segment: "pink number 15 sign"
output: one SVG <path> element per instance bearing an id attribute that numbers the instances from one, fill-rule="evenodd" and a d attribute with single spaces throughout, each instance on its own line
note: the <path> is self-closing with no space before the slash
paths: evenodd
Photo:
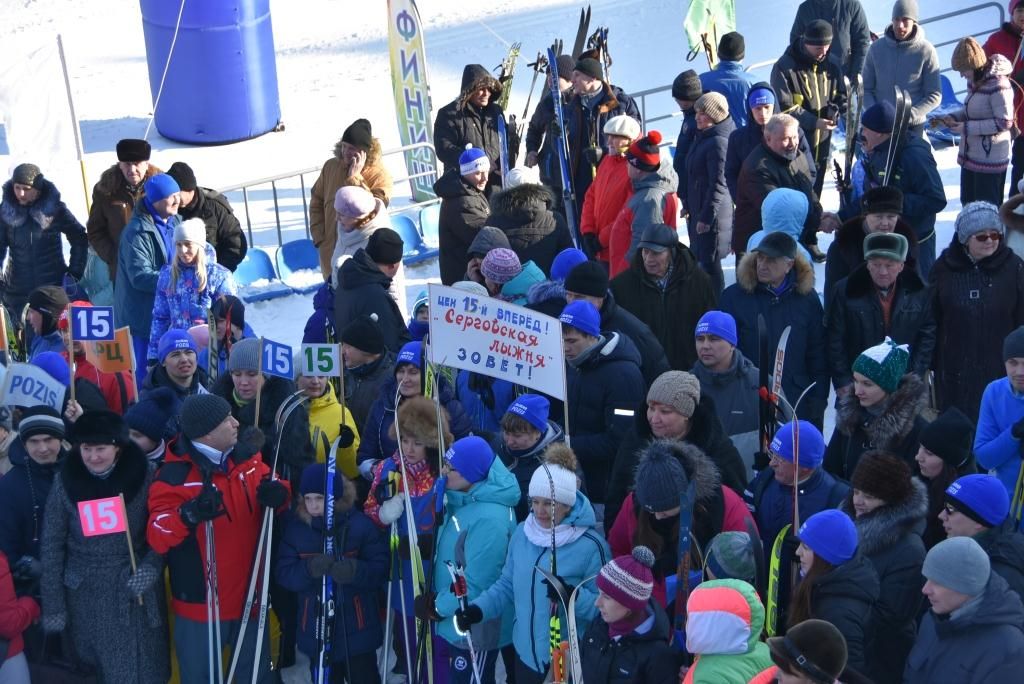
<path id="1" fill-rule="evenodd" d="M 78 509 L 83 535 L 87 537 L 117 533 L 127 533 L 127 524 L 124 507 L 121 497 L 110 497 L 100 499 L 78 502 Z"/>

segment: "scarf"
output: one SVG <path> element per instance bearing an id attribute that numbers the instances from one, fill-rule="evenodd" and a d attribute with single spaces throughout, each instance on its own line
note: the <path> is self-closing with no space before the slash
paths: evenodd
<path id="1" fill-rule="evenodd" d="M 611 623 L 607 623 L 609 637 L 616 640 L 633 632 L 642 624 L 649 619 L 653 619 L 653 615 L 649 614 L 650 609 L 649 607 L 642 611 L 633 611 L 625 617 L 617 621 Z"/>
<path id="2" fill-rule="evenodd" d="M 538 547 L 547 548 L 551 547 L 552 534 L 550 529 L 540 526 L 531 512 L 524 522 L 524 532 L 528 540 Z M 559 524 L 555 528 L 554 538 L 556 548 L 563 547 L 576 541 L 586 533 L 587 528 L 578 528 L 574 525 Z"/>

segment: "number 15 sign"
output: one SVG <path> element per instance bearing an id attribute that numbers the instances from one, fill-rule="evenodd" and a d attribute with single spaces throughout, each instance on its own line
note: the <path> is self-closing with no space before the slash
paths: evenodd
<path id="1" fill-rule="evenodd" d="M 121 497 L 111 497 L 107 498 L 78 502 L 78 509 L 81 522 L 83 535 L 87 537 L 127 532 L 127 522 L 123 503 Z"/>

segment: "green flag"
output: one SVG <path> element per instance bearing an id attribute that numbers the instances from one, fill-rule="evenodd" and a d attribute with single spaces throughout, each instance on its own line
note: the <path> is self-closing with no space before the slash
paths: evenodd
<path id="1" fill-rule="evenodd" d="M 684 23 L 684 27 L 690 50 L 699 50 L 702 46 L 701 34 L 708 34 L 708 40 L 713 49 L 717 49 L 717 39 L 726 33 L 736 31 L 735 6 L 735 0 L 691 0 Z"/>

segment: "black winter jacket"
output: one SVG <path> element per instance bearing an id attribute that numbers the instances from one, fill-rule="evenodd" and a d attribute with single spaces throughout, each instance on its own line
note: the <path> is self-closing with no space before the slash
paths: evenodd
<path id="1" fill-rule="evenodd" d="M 909 655 L 903 678 L 904 684 L 1017 684 L 1024 669 L 1024 608 L 1020 599 L 1009 588 L 1005 580 L 996 573 L 992 573 L 985 589 L 976 605 L 965 606 L 966 610 L 957 616 L 937 616 L 929 609 L 920 624 L 915 643 Z"/>
<path id="2" fill-rule="evenodd" d="M 668 617 L 663 608 L 655 601 L 649 600 L 647 607 L 648 613 L 654 617 L 653 627 L 644 634 L 630 633 L 619 639 L 612 639 L 608 633 L 608 626 L 598 613 L 590 624 L 580 643 L 583 677 L 583 681 L 611 684 L 632 684 L 640 681 L 646 684 L 672 684 L 679 681 L 678 666 L 669 642 L 670 632 Z"/>
<path id="3" fill-rule="evenodd" d="M 1006 520 L 1002 525 L 988 529 L 978 534 L 974 538 L 989 556 L 993 572 L 1002 576 L 1012 590 L 1024 601 L 1024 536 L 1015 530 L 1012 520 Z"/>
<path id="4" fill-rule="evenodd" d="M 497 101 L 504 87 L 480 64 L 468 64 L 464 69 L 459 97 L 439 110 L 435 120 L 433 136 L 437 156 L 446 172 L 459 170 L 459 158 L 468 145 L 485 150 L 490 163 L 489 187 L 501 187 L 500 167 L 501 151 L 498 132 L 498 118 L 504 118 L 504 113 Z M 488 104 L 481 109 L 470 103 L 468 98 L 477 90 L 485 87 L 491 91 L 491 97 Z M 515 164 L 515 154 L 511 153 L 508 166 L 511 170 Z M 519 145 L 509 140 L 509 150 L 517 150 Z"/>
<path id="5" fill-rule="evenodd" d="M 881 450 L 903 459 L 913 471 L 918 469 L 915 460 L 919 445 L 919 433 L 927 422 L 921 414 L 927 403 L 926 387 L 922 377 L 910 372 L 903 376 L 897 389 L 883 400 L 884 406 L 880 414 L 872 415 L 861 407 L 853 391 L 838 400 L 835 430 L 825 452 L 823 468 L 841 479 L 849 480 L 861 456 L 868 450 Z"/>
<path id="6" fill-rule="evenodd" d="M 553 105 L 553 99 L 549 88 L 545 87 L 535 110 L 531 116 L 526 132 L 525 145 L 527 153 L 533 152 L 538 154 L 538 169 L 542 184 L 557 192 L 561 192 L 562 184 L 557 149 L 555 145 L 556 138 L 550 136 L 550 125 L 556 115 Z M 571 87 L 562 97 L 563 105 L 568 103 L 567 97 L 573 96 Z M 582 207 L 582 198 L 579 203 Z"/>
<path id="7" fill-rule="evenodd" d="M 395 353 L 411 338 L 397 303 L 390 293 L 392 279 L 381 271 L 364 249 L 360 248 L 353 257 L 345 261 L 339 269 L 339 286 L 335 298 L 335 324 L 337 330 L 343 330 L 351 322 L 361 315 L 375 316 L 383 335 L 385 347 Z"/>
<path id="8" fill-rule="evenodd" d="M 379 395 L 381 386 L 394 376 L 394 370 L 396 354 L 386 349 L 376 361 L 358 367 L 345 369 L 345 405 L 352 414 L 357 426 L 363 426 L 373 404 Z"/>
<path id="9" fill-rule="evenodd" d="M 821 222 L 822 208 L 814 189 L 814 174 L 805 155 L 798 155 L 792 162 L 775 153 L 763 142 L 752 151 L 743 162 L 737 182 L 735 211 L 733 224 L 732 247 L 735 253 L 745 253 L 750 236 L 762 228 L 761 205 L 771 191 L 780 187 L 793 189 L 804 193 L 808 198 L 810 204 L 804 230 L 816 230 Z"/>
<path id="10" fill-rule="evenodd" d="M 728 487 L 742 497 L 748 479 L 744 463 L 723 427 L 710 397 L 701 396 L 690 422 L 690 431 L 683 441 L 698 448 L 710 463 L 717 469 L 721 485 Z M 646 406 L 641 402 L 636 412 L 633 424 L 622 440 L 613 464 L 606 502 L 605 514 L 606 528 L 610 529 L 627 495 L 633 488 L 635 471 L 639 458 L 639 454 L 654 438 L 646 413 Z"/>
<path id="11" fill-rule="evenodd" d="M 608 292 L 600 309 L 602 331 L 620 333 L 630 340 L 639 354 L 639 363 L 646 388 L 659 376 L 670 369 L 664 349 L 658 339 L 649 327 L 632 313 L 617 304 L 613 294 Z"/>
<path id="12" fill-rule="evenodd" d="M 897 343 L 909 345 L 911 356 L 908 369 L 924 378 L 930 368 L 935 345 L 935 325 L 931 303 L 931 292 L 915 271 L 905 269 L 896 280 L 888 329 L 885 324 L 877 290 L 864 263 L 848 277 L 837 283 L 826 315 L 829 352 L 829 365 L 834 387 L 841 388 L 852 383 L 852 365 L 861 352 L 884 341 L 887 336 Z"/>
<path id="13" fill-rule="evenodd" d="M 921 537 L 928 509 L 927 490 L 921 481 L 914 477 L 909 498 L 885 505 L 857 519 L 849 497 L 840 508 L 854 519 L 858 534 L 858 551 L 869 560 L 879 578 L 880 590 L 866 642 L 867 673 L 878 684 L 900 684 L 907 657 L 914 642 L 918 617 L 923 599 L 921 592 L 924 582 L 921 570 L 926 551 Z"/>
<path id="14" fill-rule="evenodd" d="M 555 202 L 554 194 L 546 186 L 527 183 L 495 193 L 490 200 L 490 216 L 486 224 L 501 229 L 508 238 L 511 247 L 516 253 L 523 264 L 531 260 L 546 274 L 550 273 L 551 264 L 560 251 L 575 245 L 562 215 L 550 211 Z"/>
<path id="15" fill-rule="evenodd" d="M 798 8 L 791 30 L 790 43 L 795 42 L 803 33 L 810 22 L 820 19 L 829 22 L 833 28 L 833 41 L 830 53 L 834 55 L 843 66 L 843 74 L 852 77 L 862 72 L 871 40 L 871 35 L 866 14 L 860 0 L 805 0 Z"/>
<path id="16" fill-rule="evenodd" d="M 721 296 L 719 308 L 733 316 L 736 321 L 740 351 L 749 359 L 759 359 L 758 314 L 763 315 L 768 328 L 769 348 L 775 350 L 784 329 L 789 326 L 791 330 L 785 353 L 782 387 L 789 402 L 795 402 L 812 381 L 817 383 L 804 399 L 801 412 L 804 418 L 820 426 L 822 422 L 829 389 L 826 343 L 822 304 L 814 287 L 814 271 L 805 259 L 798 254 L 788 284 L 778 295 L 756 280 L 756 254 L 744 255 L 737 270 L 737 282 L 726 289 Z"/>
<path id="17" fill-rule="evenodd" d="M 976 424 L 982 395 L 988 383 L 1005 375 L 1002 353 L 1002 342 L 1008 334 L 1024 323 L 1024 263 L 1002 242 L 993 255 L 975 263 L 954 235 L 952 242 L 941 254 L 931 270 L 929 281 L 933 289 L 934 314 L 937 327 L 934 367 L 937 404 L 940 412 L 953 405 L 959 408 Z"/>
<path id="18" fill-rule="evenodd" d="M 24 555 L 40 558 L 40 542 L 43 530 L 43 520 L 47 498 L 56 475 L 60 471 L 67 452 L 62 448 L 56 463 L 43 465 L 36 462 L 28 454 L 20 438 L 16 438 L 10 445 L 8 455 L 12 467 L 0 480 L 0 552 L 6 555 L 12 566 Z"/>
<path id="19" fill-rule="evenodd" d="M 618 448 L 629 429 L 635 409 L 643 400 L 646 389 L 640 370 L 640 355 L 635 345 L 621 333 L 613 332 L 606 334 L 581 358 L 568 362 L 566 370 L 568 415 L 567 431 L 571 438 L 571 444 L 585 475 L 588 495 L 592 502 L 601 503 L 605 501 L 609 478 Z"/>
<path id="20" fill-rule="evenodd" d="M 466 272 L 469 248 L 480 229 L 487 223 L 490 212 L 490 208 L 486 194 L 482 191 L 466 183 L 457 167 L 446 172 L 433 186 L 435 193 L 442 199 L 439 216 L 439 258 L 440 276 L 443 284 L 449 285 L 462 279 Z"/>
<path id="21" fill-rule="evenodd" d="M 698 265 L 695 257 L 689 247 L 679 243 L 673 249 L 670 271 L 664 289 L 645 272 L 641 251 L 637 250 L 629 268 L 611 280 L 610 289 L 619 307 L 626 310 L 648 326 L 663 348 L 669 365 L 673 370 L 689 370 L 696 361 L 694 330 L 701 316 L 716 306 L 717 295 L 708 276 Z"/>
<path id="22" fill-rule="evenodd" d="M 847 644 L 848 657 L 846 666 L 860 672 L 866 671 L 866 646 L 871 627 L 873 608 L 879 598 L 880 590 L 878 576 L 869 560 L 859 553 L 853 559 L 814 580 L 811 597 L 811 617 L 831 622 L 843 635 Z"/>
<path id="23" fill-rule="evenodd" d="M 820 131 L 815 128 L 819 118 L 838 120 L 839 115 L 845 112 L 847 104 L 847 94 L 840 63 L 829 54 L 819 63 L 806 52 L 802 38 L 793 41 L 772 68 L 771 82 L 777 97 L 776 111 L 788 113 L 796 119 L 807 136 L 814 156 L 820 162 L 823 154 L 829 149 L 831 137 L 830 131 Z"/>
<path id="24" fill-rule="evenodd" d="M 683 208 L 684 213 L 688 212 L 686 200 L 686 159 L 695 139 L 697 131 L 695 109 L 691 107 L 690 109 L 682 112 L 682 121 L 677 140 L 675 152 L 673 156 L 673 167 L 677 175 L 678 183 L 677 195 Z"/>
<path id="25" fill-rule="evenodd" d="M 246 255 L 248 247 L 246 238 L 227 198 L 217 191 L 197 186 L 193 200 L 187 207 L 180 207 L 179 214 L 183 220 L 194 218 L 201 218 L 206 225 L 207 242 L 215 248 L 218 263 L 224 266 L 233 272 Z"/>
<path id="26" fill-rule="evenodd" d="M 3 184 L 0 206 L 0 264 L 9 255 L 0 283 L 5 304 L 18 313 L 27 301 L 28 294 L 37 287 L 51 285 L 60 286 L 65 272 L 79 280 L 84 273 L 88 244 L 84 227 L 78 222 L 60 198 L 60 193 L 51 181 L 43 179 L 40 183 L 40 195 L 30 206 L 21 206 L 14 195 L 12 180 Z M 70 266 L 64 262 L 61 234 L 65 236 L 71 247 Z"/>
<path id="27" fill-rule="evenodd" d="M 850 275 L 857 267 L 865 262 L 863 255 L 863 244 L 866 234 L 863 224 L 863 216 L 859 215 L 844 221 L 835 233 L 833 241 L 828 249 L 825 270 L 825 285 L 823 290 L 827 305 L 837 282 Z M 899 218 L 894 232 L 904 236 L 908 242 L 908 251 L 905 270 L 919 273 L 917 262 L 918 242 L 912 227 L 903 220 Z"/>
<path id="28" fill-rule="evenodd" d="M 731 241 L 733 214 L 733 202 L 726 183 L 724 171 L 729 138 L 736 128 L 731 116 L 705 130 L 697 130 L 693 144 L 686 157 L 686 207 L 690 215 L 689 222 L 695 228 L 697 222 L 707 223 L 718 236 L 719 256 L 727 255 Z"/>

